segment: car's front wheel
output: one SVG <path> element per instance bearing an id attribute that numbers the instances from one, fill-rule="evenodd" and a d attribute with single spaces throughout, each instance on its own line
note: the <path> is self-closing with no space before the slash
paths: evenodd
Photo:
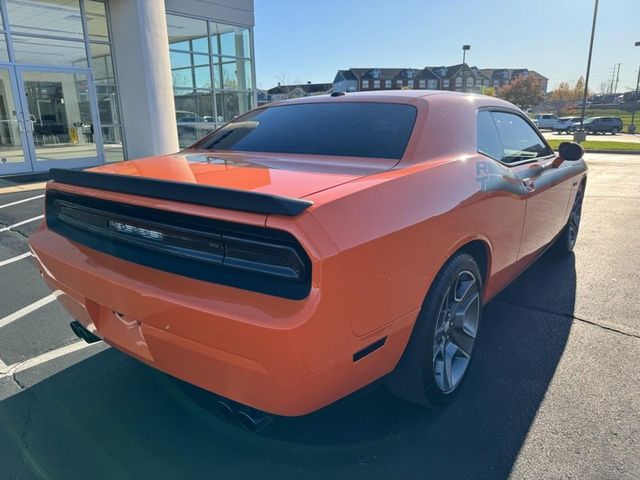
<path id="1" fill-rule="evenodd" d="M 557 252 L 564 253 L 569 253 L 573 251 L 576 243 L 580 225 L 583 200 L 584 199 L 585 185 L 583 182 L 577 190 L 571 212 L 567 223 L 558 237 L 555 246 Z"/>
<path id="2" fill-rule="evenodd" d="M 461 251 L 448 260 L 435 279 L 425 300 L 404 353 L 394 372 L 385 379 L 385 384 L 390 391 L 401 398 L 425 406 L 437 406 L 448 402 L 461 385 L 471 362 L 482 313 L 482 279 L 478 265 L 472 256 Z"/>

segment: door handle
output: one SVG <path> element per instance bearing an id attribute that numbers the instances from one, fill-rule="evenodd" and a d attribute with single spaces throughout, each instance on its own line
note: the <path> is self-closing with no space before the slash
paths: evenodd
<path id="1" fill-rule="evenodd" d="M 532 192 L 535 191 L 535 186 L 534 179 L 532 178 L 526 178 L 521 181 L 528 192 Z"/>

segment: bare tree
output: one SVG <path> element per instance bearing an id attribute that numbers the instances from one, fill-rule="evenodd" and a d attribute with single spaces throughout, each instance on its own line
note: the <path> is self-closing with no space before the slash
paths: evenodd
<path id="1" fill-rule="evenodd" d="M 303 83 L 303 81 L 298 77 L 294 78 L 291 76 L 285 71 L 283 71 L 283 72 L 277 75 L 276 74 L 276 79 L 279 84 L 284 85 L 298 85 Z"/>

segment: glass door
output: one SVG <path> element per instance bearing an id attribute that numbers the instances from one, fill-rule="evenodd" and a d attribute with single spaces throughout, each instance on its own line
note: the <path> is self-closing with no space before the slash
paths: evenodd
<path id="1" fill-rule="evenodd" d="M 102 163 L 101 140 L 101 135 L 95 119 L 96 101 L 90 87 L 89 72 L 85 70 L 50 68 L 16 67 L 18 88 L 20 93 L 24 116 L 24 124 L 32 172 L 46 171 L 54 167 L 68 168 L 93 166 Z"/>
<path id="2" fill-rule="evenodd" d="M 15 95 L 18 89 L 16 82 L 15 69 L 11 67 L 0 67 L 0 176 L 27 172 L 31 171 L 27 134 L 27 127 L 19 97 Z"/>

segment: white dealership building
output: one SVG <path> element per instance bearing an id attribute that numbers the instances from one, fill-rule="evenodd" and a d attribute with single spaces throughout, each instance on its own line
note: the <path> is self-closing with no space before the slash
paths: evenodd
<path id="1" fill-rule="evenodd" d="M 0 0 L 0 176 L 44 172 L 53 167 L 79 168 L 174 151 L 190 144 L 220 124 L 251 108 L 256 101 L 253 37 L 254 11 L 252 0 Z"/>

